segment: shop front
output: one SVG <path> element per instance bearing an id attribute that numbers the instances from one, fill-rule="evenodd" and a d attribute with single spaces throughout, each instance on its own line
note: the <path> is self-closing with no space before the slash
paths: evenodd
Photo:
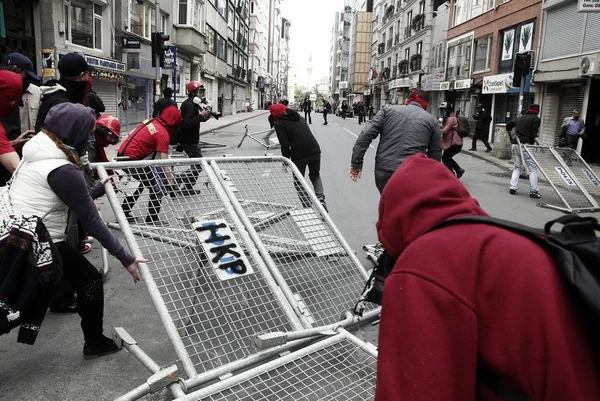
<path id="1" fill-rule="evenodd" d="M 95 71 L 91 73 L 92 77 L 92 87 L 94 91 L 102 101 L 105 107 L 105 112 L 101 114 L 109 114 L 121 119 L 122 117 L 118 106 L 121 102 L 121 89 L 125 81 L 126 64 L 120 62 L 86 55 L 85 56 L 88 65 L 95 67 Z"/>
<path id="2" fill-rule="evenodd" d="M 428 110 L 434 117 L 439 118 L 439 106 L 445 99 L 445 94 L 446 90 L 442 89 L 442 84 L 444 81 L 444 75 L 443 71 L 439 71 L 432 74 L 424 75 L 421 79 L 421 89 L 429 93 L 430 98 L 429 101 L 429 106 Z"/>
<path id="3" fill-rule="evenodd" d="M 141 57 L 139 53 L 127 53 L 127 69 L 125 73 L 126 77 L 125 84 L 123 88 L 122 116 L 121 123 L 123 132 L 128 132 L 144 120 L 151 117 L 152 113 L 154 88 L 154 82 L 156 78 L 156 71 L 152 64 L 152 60 Z"/>

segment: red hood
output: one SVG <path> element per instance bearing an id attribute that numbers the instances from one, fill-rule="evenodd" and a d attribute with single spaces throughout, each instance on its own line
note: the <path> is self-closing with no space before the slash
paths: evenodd
<path id="1" fill-rule="evenodd" d="M 182 116 L 180 110 L 175 106 L 171 105 L 165 108 L 157 119 L 157 120 L 171 132 L 173 132 L 176 127 L 180 124 L 182 120 Z"/>
<path id="2" fill-rule="evenodd" d="M 379 220 L 376 225 L 379 239 L 386 250 L 392 257 L 396 258 L 414 241 L 435 225 L 452 218 L 467 215 L 487 215 L 458 179 L 441 163 L 429 158 L 422 154 L 418 154 L 405 160 L 388 182 L 382 194 L 379 206 Z"/>

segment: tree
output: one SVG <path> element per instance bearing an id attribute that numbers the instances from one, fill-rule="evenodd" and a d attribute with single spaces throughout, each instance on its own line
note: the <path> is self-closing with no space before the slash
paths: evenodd
<path id="1" fill-rule="evenodd" d="M 294 94 L 294 98 L 296 102 L 298 102 L 302 99 L 304 99 L 304 93 L 302 89 L 300 88 L 296 88 Z"/>

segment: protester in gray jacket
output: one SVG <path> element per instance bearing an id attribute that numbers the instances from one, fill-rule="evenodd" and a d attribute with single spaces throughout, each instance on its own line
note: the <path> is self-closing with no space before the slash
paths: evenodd
<path id="1" fill-rule="evenodd" d="M 440 123 L 430 114 L 426 110 L 428 106 L 429 96 L 425 91 L 415 90 L 410 95 L 405 105 L 397 106 L 387 106 L 375 115 L 373 119 L 365 128 L 356 141 L 353 150 L 349 175 L 355 183 L 360 177 L 363 164 L 364 155 L 371 143 L 377 136 L 382 135 L 376 152 L 375 173 L 375 183 L 381 194 L 388 180 L 405 159 L 419 152 L 425 154 L 430 158 L 440 161 L 442 156 Z"/>

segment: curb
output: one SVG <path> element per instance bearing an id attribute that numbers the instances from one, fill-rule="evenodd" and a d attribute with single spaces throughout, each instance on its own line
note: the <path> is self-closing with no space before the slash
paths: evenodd
<path id="1" fill-rule="evenodd" d="M 255 118 L 262 116 L 269 113 L 268 111 L 264 111 L 264 113 L 257 114 L 252 116 L 246 117 L 235 121 L 229 122 L 221 126 L 217 127 L 214 128 L 207 131 L 201 131 L 200 136 L 210 134 L 227 127 Z"/>
<path id="2" fill-rule="evenodd" d="M 512 169 L 509 162 L 505 162 L 501 160 L 494 157 L 491 157 L 480 154 L 477 153 L 479 152 L 473 152 L 466 150 L 461 150 L 461 153 L 488 162 L 494 165 L 507 171 L 512 171 Z"/>

